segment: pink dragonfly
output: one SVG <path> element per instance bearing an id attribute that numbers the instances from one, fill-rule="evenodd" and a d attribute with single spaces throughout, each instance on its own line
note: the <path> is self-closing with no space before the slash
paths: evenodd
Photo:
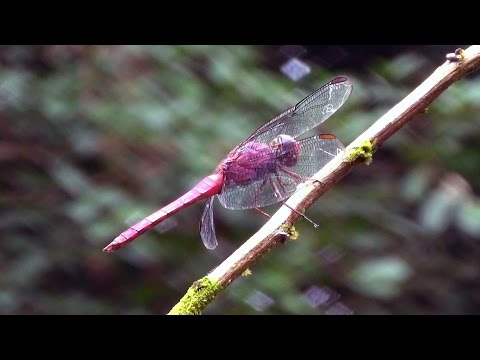
<path id="1" fill-rule="evenodd" d="M 232 150 L 224 160 L 218 165 L 213 174 L 206 177 L 184 195 L 132 226 L 117 237 L 103 250 L 111 252 L 123 247 L 150 229 L 179 211 L 203 199 L 207 199 L 200 223 L 200 234 L 206 248 L 213 249 L 218 245 L 213 220 L 213 201 L 216 194 L 222 206 L 234 210 L 264 207 L 285 200 L 295 192 L 297 186 L 310 177 L 325 165 L 335 156 L 344 149 L 343 145 L 334 135 L 324 134 L 301 139 L 296 139 L 302 134 L 324 122 L 344 104 L 352 90 L 352 84 L 348 78 L 343 76 L 335 78 L 292 107 L 260 127 L 244 141 Z"/>

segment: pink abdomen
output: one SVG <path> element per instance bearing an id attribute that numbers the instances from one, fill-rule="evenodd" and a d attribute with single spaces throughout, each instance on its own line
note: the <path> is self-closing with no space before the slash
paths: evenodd
<path id="1" fill-rule="evenodd" d="M 132 241 L 164 220 L 172 216 L 177 212 L 201 200 L 217 194 L 221 192 L 223 181 L 223 173 L 221 172 L 206 177 L 202 180 L 193 188 L 182 196 L 129 228 L 118 236 L 108 245 L 102 251 L 112 252 L 125 246 Z"/>

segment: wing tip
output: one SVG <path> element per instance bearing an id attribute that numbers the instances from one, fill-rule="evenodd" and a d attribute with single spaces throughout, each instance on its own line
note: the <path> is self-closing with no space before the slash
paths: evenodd
<path id="1" fill-rule="evenodd" d="M 320 134 L 317 136 L 321 139 L 334 140 L 338 138 L 335 135 L 331 134 Z"/>
<path id="2" fill-rule="evenodd" d="M 218 245 L 218 244 L 216 241 L 215 243 L 211 242 L 204 242 L 204 246 L 209 250 L 214 250 Z"/>
<path id="3" fill-rule="evenodd" d="M 346 148 L 345 144 L 340 140 L 339 141 L 338 137 L 332 134 L 319 134 L 318 137 L 319 139 L 326 140 L 336 140 L 343 148 L 344 149 Z"/>
<path id="4" fill-rule="evenodd" d="M 334 84 L 345 82 L 350 82 L 349 78 L 345 76 L 339 76 L 335 78 L 329 83 Z"/>

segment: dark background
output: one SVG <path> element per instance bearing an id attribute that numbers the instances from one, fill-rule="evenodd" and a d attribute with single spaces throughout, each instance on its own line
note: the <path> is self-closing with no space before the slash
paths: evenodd
<path id="1" fill-rule="evenodd" d="M 354 83 L 353 93 L 341 110 L 314 132 L 333 132 L 347 145 L 424 80 L 460 45 L 432 46 L 73 46 L 0 46 L 0 314 L 162 314 L 168 312 L 192 282 L 212 270 L 266 222 L 256 211 L 229 211 L 215 201 L 215 221 L 220 244 L 213 252 L 203 248 L 197 227 L 202 205 L 191 206 L 117 253 L 107 254 L 100 250 L 128 226 L 179 196 L 215 168 L 227 153 L 255 129 L 335 76 L 348 75 Z M 480 312 L 480 179 L 478 168 L 480 161 L 480 82 L 474 74 L 453 85 L 423 114 L 385 143 L 370 166 L 357 167 L 307 212 L 321 227 L 316 229 L 301 219 L 296 225 L 300 238 L 274 250 L 252 268 L 253 275 L 238 279 L 207 308 L 205 314 L 463 314 Z M 295 57 L 311 71 L 296 82 L 281 70 L 283 64 Z M 265 209 L 273 214 L 278 205 Z"/>

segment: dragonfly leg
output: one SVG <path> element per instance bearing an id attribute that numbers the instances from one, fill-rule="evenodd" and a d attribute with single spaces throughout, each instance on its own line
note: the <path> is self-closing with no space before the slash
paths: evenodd
<path id="1" fill-rule="evenodd" d="M 269 218 L 271 218 L 271 216 L 267 213 L 258 208 L 255 208 L 255 210 L 256 210 L 265 216 Z"/>
<path id="2" fill-rule="evenodd" d="M 308 221 L 316 228 L 320 227 L 319 226 L 318 224 L 313 221 L 304 214 L 291 207 L 284 201 L 282 201 L 284 205 L 288 207 L 288 208 L 304 218 Z"/>
<path id="3" fill-rule="evenodd" d="M 271 185 L 275 192 L 278 196 L 280 198 L 282 198 L 282 195 L 278 188 L 275 184 L 271 177 L 268 177 L 268 179 Z M 279 181 L 280 185 L 281 183 L 282 188 L 285 192 L 286 194 L 286 191 L 284 185 Z M 280 179 L 278 176 L 277 179 Z"/>
<path id="4" fill-rule="evenodd" d="M 283 204 L 288 207 L 288 208 L 304 218 L 308 221 L 316 228 L 317 228 L 320 226 L 314 222 L 310 219 L 304 214 L 291 207 L 284 201 L 282 201 Z M 276 193 L 280 196 L 281 196 L 280 192 L 279 192 L 278 188 L 275 184 L 269 176 L 270 182 Z"/>
<path id="5" fill-rule="evenodd" d="M 259 188 L 255 194 L 255 195 L 252 201 L 252 205 L 254 205 L 255 204 L 257 199 L 257 195 L 262 192 L 265 186 L 268 179 L 269 178 L 265 178 Z"/>
<path id="6" fill-rule="evenodd" d="M 288 169 L 284 165 L 278 164 L 278 168 L 287 174 L 291 176 L 296 179 L 303 181 L 305 181 L 309 178 L 299 175 L 293 171 Z"/>
<path id="7" fill-rule="evenodd" d="M 287 191 L 285 187 L 285 183 L 284 185 L 282 178 L 281 177 L 277 177 L 278 182 L 280 185 L 285 195 L 287 192 Z M 278 173 L 277 174 L 278 176 Z M 272 181 L 273 183 L 273 180 Z"/>

